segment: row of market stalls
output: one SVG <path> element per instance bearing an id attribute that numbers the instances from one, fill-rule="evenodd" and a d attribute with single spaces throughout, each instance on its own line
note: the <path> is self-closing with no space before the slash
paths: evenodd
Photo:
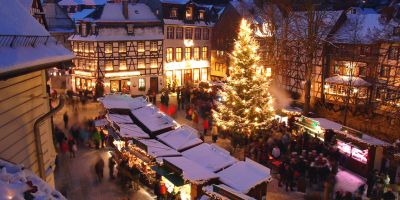
<path id="1" fill-rule="evenodd" d="M 140 178 L 141 182 L 151 187 L 160 182 L 164 183 L 169 194 L 179 196 L 182 200 L 199 199 L 233 199 L 244 200 L 261 199 L 266 197 L 268 183 L 271 179 L 270 169 L 259 164 L 247 158 L 242 162 L 231 156 L 229 152 L 213 144 L 204 143 L 199 137 L 197 130 L 185 125 L 180 125 L 167 115 L 161 112 L 154 106 L 141 97 L 132 98 L 124 95 L 108 95 L 100 100 L 107 112 L 106 117 L 107 123 L 104 123 L 108 133 L 115 139 L 113 143 L 117 153 L 128 159 L 129 166 L 137 169 L 141 174 Z"/>

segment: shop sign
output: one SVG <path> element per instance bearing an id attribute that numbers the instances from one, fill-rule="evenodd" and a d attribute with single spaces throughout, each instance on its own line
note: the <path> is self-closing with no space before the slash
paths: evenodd
<path id="1" fill-rule="evenodd" d="M 299 121 L 301 121 L 299 122 L 306 126 L 313 129 L 317 129 L 318 126 L 319 128 L 319 122 L 306 117 L 302 116 Z"/>

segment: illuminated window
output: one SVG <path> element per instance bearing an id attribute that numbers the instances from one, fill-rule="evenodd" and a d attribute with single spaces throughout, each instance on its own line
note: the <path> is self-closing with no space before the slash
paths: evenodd
<path id="1" fill-rule="evenodd" d="M 75 80 L 76 88 L 78 89 L 82 88 L 81 87 L 80 83 L 81 85 L 80 78 L 76 77 L 78 78 L 75 78 Z"/>
<path id="2" fill-rule="evenodd" d="M 381 66 L 380 75 L 382 77 L 388 77 L 390 73 L 390 67 L 388 66 Z"/>
<path id="3" fill-rule="evenodd" d="M 83 43 L 79 43 L 79 47 L 78 51 L 81 52 L 83 52 Z"/>
<path id="4" fill-rule="evenodd" d="M 203 40 L 209 40 L 209 29 L 207 28 L 203 28 Z"/>
<path id="5" fill-rule="evenodd" d="M 208 58 L 208 47 L 202 47 L 202 58 L 203 60 L 207 60 Z"/>
<path id="6" fill-rule="evenodd" d="M 94 44 L 92 41 L 89 45 L 89 51 L 90 53 L 94 53 Z"/>
<path id="7" fill-rule="evenodd" d="M 119 52 L 122 53 L 126 53 L 126 43 L 119 43 Z"/>
<path id="8" fill-rule="evenodd" d="M 145 91 L 146 85 L 145 79 L 143 78 L 139 78 L 139 82 L 138 86 L 139 90 L 144 91 Z"/>
<path id="9" fill-rule="evenodd" d="M 168 62 L 172 62 L 173 60 L 173 48 L 167 48 L 167 52 L 166 61 Z"/>
<path id="10" fill-rule="evenodd" d="M 118 80 L 111 80 L 110 82 L 110 86 L 111 92 L 115 93 L 116 92 L 120 92 L 120 81 Z"/>
<path id="11" fill-rule="evenodd" d="M 196 69 L 194 69 L 193 74 L 193 78 L 194 82 L 198 82 L 200 78 L 200 69 L 198 68 Z"/>
<path id="12" fill-rule="evenodd" d="M 75 42 L 71 44 L 73 44 L 73 50 L 74 52 L 78 52 L 78 43 Z"/>
<path id="13" fill-rule="evenodd" d="M 128 24 L 127 27 L 127 31 L 129 35 L 133 34 L 134 33 L 134 29 L 133 24 Z"/>
<path id="14" fill-rule="evenodd" d="M 185 60 L 190 60 L 191 58 L 191 47 L 186 47 L 185 50 Z"/>
<path id="15" fill-rule="evenodd" d="M 111 61 L 106 61 L 105 64 L 105 70 L 108 71 L 112 71 L 113 69 L 113 62 Z"/>
<path id="16" fill-rule="evenodd" d="M 186 13 L 185 17 L 186 15 L 186 20 L 192 20 L 193 16 L 193 8 L 191 7 L 187 7 L 186 9 Z"/>
<path id="17" fill-rule="evenodd" d="M 127 65 L 126 60 L 120 60 L 119 69 L 120 70 L 127 70 Z"/>
<path id="18" fill-rule="evenodd" d="M 107 54 L 111 54 L 112 52 L 112 44 L 108 43 L 106 44 L 105 45 L 105 53 Z"/>
<path id="19" fill-rule="evenodd" d="M 182 48 L 176 48 L 175 51 L 175 60 L 179 62 L 180 61 L 182 61 Z"/>
<path id="20" fill-rule="evenodd" d="M 138 69 L 144 69 L 145 67 L 145 60 L 143 59 L 139 59 L 138 62 Z"/>
<path id="21" fill-rule="evenodd" d="M 201 28 L 195 28 L 195 40 L 201 40 Z"/>
<path id="22" fill-rule="evenodd" d="M 191 28 L 185 28 L 185 39 L 192 39 L 193 31 L 193 29 Z"/>
<path id="23" fill-rule="evenodd" d="M 176 39 L 183 39 L 183 28 L 181 27 L 177 27 L 176 30 Z"/>
<path id="24" fill-rule="evenodd" d="M 130 93 L 130 80 L 128 79 L 124 80 L 121 80 L 121 84 L 120 82 L 121 88 L 121 92 L 124 93 Z"/>
<path id="25" fill-rule="evenodd" d="M 158 50 L 157 45 L 157 41 L 151 41 L 150 46 L 150 50 L 153 51 L 157 51 Z"/>
<path id="26" fill-rule="evenodd" d="M 193 59 L 195 60 L 199 60 L 200 58 L 200 51 L 199 47 L 195 47 L 194 50 Z"/>
<path id="27" fill-rule="evenodd" d="M 84 51 L 85 53 L 89 53 L 89 43 L 85 42 L 84 45 Z"/>
<path id="28" fill-rule="evenodd" d="M 144 52 L 145 50 L 145 46 L 144 42 L 138 42 L 138 52 Z"/>
<path id="29" fill-rule="evenodd" d="M 172 18 L 176 18 L 177 16 L 177 8 L 172 8 L 170 13 L 170 17 Z"/>
<path id="30" fill-rule="evenodd" d="M 399 49 L 398 47 L 390 47 L 388 51 L 388 59 L 392 60 L 396 60 L 398 59 L 398 55 Z"/>
<path id="31" fill-rule="evenodd" d="M 153 68 L 158 68 L 158 63 L 156 58 L 152 58 L 150 61 L 150 67 Z"/>
<path id="32" fill-rule="evenodd" d="M 202 68 L 201 71 L 201 80 L 203 81 L 207 81 L 208 79 L 208 73 L 207 68 Z"/>
<path id="33" fill-rule="evenodd" d="M 204 20 L 205 12 L 204 10 L 200 10 L 199 13 L 199 18 L 200 20 Z"/>
<path id="34" fill-rule="evenodd" d="M 174 39 L 174 27 L 168 26 L 167 29 L 167 39 Z"/>

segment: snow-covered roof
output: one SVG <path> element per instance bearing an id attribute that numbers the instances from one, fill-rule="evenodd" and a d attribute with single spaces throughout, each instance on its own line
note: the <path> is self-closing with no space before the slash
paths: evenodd
<path id="1" fill-rule="evenodd" d="M 270 169 L 260 164 L 255 162 L 248 158 L 246 158 L 245 161 L 241 161 L 236 163 L 229 167 L 217 173 L 219 177 L 221 182 L 239 192 L 246 194 L 254 187 L 264 182 L 270 181 L 271 179 Z"/>
<path id="2" fill-rule="evenodd" d="M 133 124 L 133 122 L 130 116 L 128 115 L 112 114 L 108 113 L 107 116 L 108 120 L 115 123 L 119 123 L 122 124 L 120 123 L 129 124 Z"/>
<path id="3" fill-rule="evenodd" d="M 108 121 L 105 119 L 99 119 L 94 121 L 95 127 L 100 127 L 104 126 L 108 124 Z"/>
<path id="4" fill-rule="evenodd" d="M 128 19 L 125 18 L 123 14 L 122 3 L 107 3 L 104 7 L 103 11 L 100 18 L 95 22 L 160 22 L 160 21 L 146 4 L 142 3 L 130 4 L 128 4 Z"/>
<path id="5" fill-rule="evenodd" d="M 87 17 L 96 11 L 94 10 L 96 9 L 84 9 L 80 11 L 75 13 L 71 13 L 70 17 L 71 17 L 72 20 L 76 21 L 81 20 Z"/>
<path id="6" fill-rule="evenodd" d="M 191 0 L 160 0 L 161 3 L 174 4 L 186 4 Z"/>
<path id="7" fill-rule="evenodd" d="M 222 184 L 216 185 L 212 184 L 214 185 L 204 186 L 202 189 L 206 194 L 213 195 L 218 197 L 218 199 L 225 200 L 230 200 L 230 198 L 223 196 L 224 193 L 221 194 L 216 191 L 214 191 L 214 187 L 219 188 L 228 192 L 244 200 L 255 200 L 255 199 L 242 193 L 235 190 L 226 185 Z"/>
<path id="8" fill-rule="evenodd" d="M 176 123 L 172 118 L 159 111 L 159 109 L 152 105 L 148 105 L 143 107 L 131 110 L 132 113 L 135 117 L 141 123 L 151 132 L 156 132 L 165 129 L 175 127 Z"/>
<path id="9" fill-rule="evenodd" d="M 203 141 L 200 139 L 196 130 L 186 125 L 184 125 L 176 129 L 157 136 L 158 139 L 174 149 L 178 151 L 184 150 L 186 149 L 202 143 Z"/>
<path id="10" fill-rule="evenodd" d="M 22 6 L 26 9 L 27 9 L 27 10 L 29 13 L 31 9 L 33 4 L 33 0 L 18 0 Z"/>
<path id="11" fill-rule="evenodd" d="M 185 180 L 189 180 L 189 181 L 201 184 L 202 183 L 211 179 L 218 178 L 217 174 L 213 173 L 194 162 L 184 157 L 165 157 L 164 160 L 172 164 L 182 170 L 182 175 Z"/>
<path id="12" fill-rule="evenodd" d="M 144 97 L 137 97 L 133 98 L 128 95 L 109 94 L 111 95 L 107 95 L 104 97 L 99 99 L 100 101 L 106 109 L 134 109 L 139 108 L 145 106 L 149 104 Z"/>
<path id="13" fill-rule="evenodd" d="M 184 25 L 191 26 L 202 26 L 213 27 L 214 25 L 214 23 L 212 22 L 196 21 L 193 23 L 186 23 L 182 20 L 172 19 L 164 19 L 164 24 L 171 25 L 179 25 L 186 26 Z"/>
<path id="14" fill-rule="evenodd" d="M 311 119 L 319 122 L 319 126 L 324 129 L 341 130 L 343 126 L 343 125 L 337 123 L 324 118 L 309 118 Z"/>
<path id="15" fill-rule="evenodd" d="M 163 35 L 162 28 L 160 27 L 145 27 L 141 28 L 135 27 L 134 30 L 134 34 L 132 35 L 128 35 L 127 32 L 126 28 L 121 28 L 115 27 L 113 28 L 100 28 L 98 34 L 99 35 L 90 35 L 86 37 L 83 37 L 79 35 L 73 35 L 69 37 L 69 40 L 74 41 L 123 41 L 146 40 L 161 40 L 163 39 Z"/>
<path id="16" fill-rule="evenodd" d="M 164 144 L 154 139 L 142 139 L 138 141 L 143 144 L 147 147 L 147 153 L 154 158 L 165 157 L 177 156 L 181 156 L 181 153 L 180 153 Z"/>
<path id="17" fill-rule="evenodd" d="M 106 4 L 107 0 L 61 0 L 61 1 L 57 3 L 62 6 L 67 6 L 80 5 L 97 6 L 103 5 Z"/>
<path id="18" fill-rule="evenodd" d="M 120 128 L 119 133 L 120 136 L 124 138 L 142 139 L 146 138 L 150 138 L 150 136 L 139 127 L 137 125 L 133 124 L 116 123 L 119 128 Z"/>
<path id="19" fill-rule="evenodd" d="M 0 199 L 24 199 L 24 192 L 31 188 L 26 182 L 31 181 L 33 185 L 37 187 L 37 192 L 32 193 L 35 199 L 40 199 L 63 200 L 67 199 L 59 192 L 55 190 L 44 181 L 32 172 L 19 166 L 5 161 L 0 159 Z"/>
<path id="20" fill-rule="evenodd" d="M 209 171 L 214 172 L 218 171 L 229 166 L 233 164 L 238 161 L 233 157 L 231 156 L 229 152 L 216 145 L 212 144 L 203 143 L 195 147 L 189 149 L 183 152 L 182 153 L 183 156 L 193 161 L 209 170 Z"/>
<path id="21" fill-rule="evenodd" d="M 29 12 L 21 11 L 24 10 L 23 6 L 17 1 L 10 1 L 2 0 L 0 3 L 0 39 L 2 43 L 0 46 L 0 73 L 10 72 L 11 71 L 25 69 L 30 67 L 55 63 L 62 62 L 70 60 L 74 57 L 73 53 L 66 49 L 62 45 L 58 45 L 55 39 L 51 38 L 45 38 L 50 35 L 41 24 L 34 18 L 33 18 Z M 31 43 L 36 38 L 27 38 L 31 35 L 37 36 L 36 45 L 26 45 L 23 41 L 29 41 L 26 43 Z M 13 40 L 13 35 L 18 36 L 13 43 L 13 47 L 7 44 Z"/>
<path id="22" fill-rule="evenodd" d="M 360 142 L 362 143 L 366 143 L 370 145 L 383 146 L 389 146 L 390 144 L 386 142 L 376 138 L 375 137 L 364 134 L 361 134 L 361 137 L 358 137 L 349 133 L 345 131 L 337 130 L 334 131 L 336 132 L 346 136 L 347 137 Z"/>
<path id="23" fill-rule="evenodd" d="M 338 84 L 345 85 L 349 85 L 350 81 L 351 83 L 351 85 L 355 87 L 367 87 L 371 86 L 371 84 L 363 79 L 359 77 L 352 77 L 339 75 L 335 75 L 335 76 L 325 79 L 325 82 L 328 83 Z"/>

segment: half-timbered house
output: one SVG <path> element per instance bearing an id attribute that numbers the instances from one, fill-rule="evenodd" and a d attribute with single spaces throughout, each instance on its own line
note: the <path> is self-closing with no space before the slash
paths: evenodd
<path id="1" fill-rule="evenodd" d="M 120 92 L 135 95 L 145 94 L 149 89 L 153 91 L 158 91 L 162 88 L 163 62 L 163 37 L 161 21 L 157 18 L 147 5 L 140 3 L 131 3 L 126 0 L 119 3 L 107 3 L 104 8 L 98 19 L 86 18 L 76 23 L 76 34 L 68 38 L 71 42 L 73 50 L 77 57 L 74 61 L 75 65 L 74 71 L 72 77 L 72 89 L 76 92 L 83 90 L 92 90 L 97 82 L 99 87 L 104 84 L 105 93 L 109 93 Z"/>

